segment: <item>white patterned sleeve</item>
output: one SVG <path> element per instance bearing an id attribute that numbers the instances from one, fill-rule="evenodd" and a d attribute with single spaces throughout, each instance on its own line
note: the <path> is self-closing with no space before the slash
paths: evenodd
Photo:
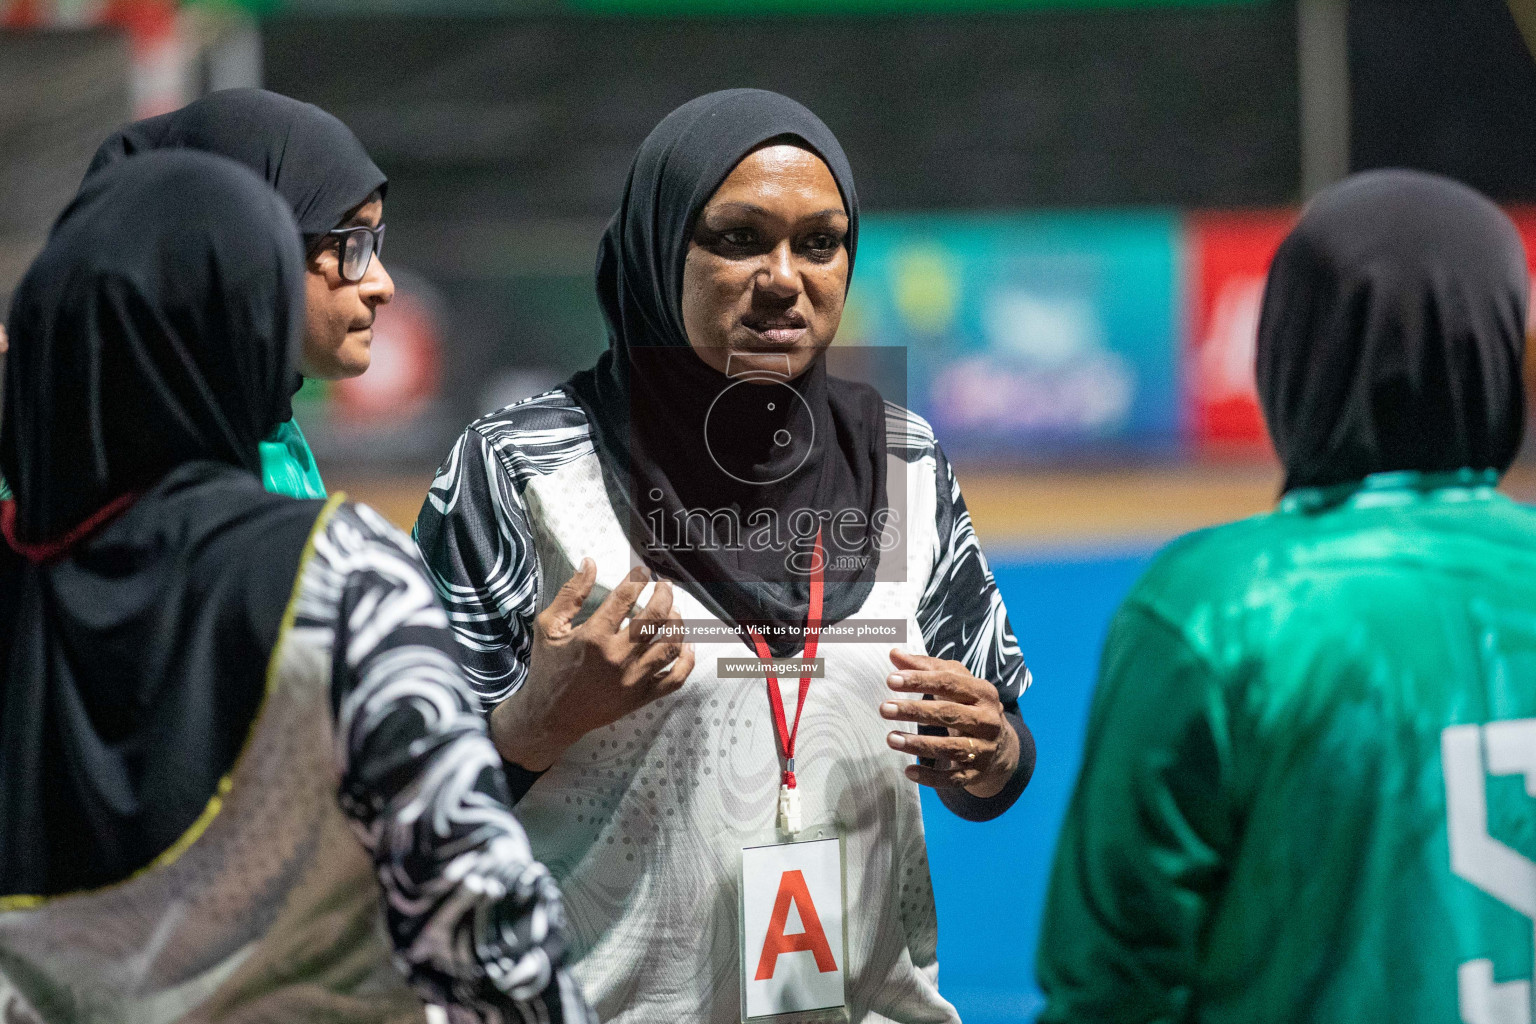
<path id="1" fill-rule="evenodd" d="M 472 427 L 461 436 L 438 471 L 412 532 L 437 593 L 447 611 L 465 671 L 486 715 L 519 688 L 527 677 L 538 596 L 539 569 L 526 510 L 513 478 L 486 437 Z"/>
<path id="2" fill-rule="evenodd" d="M 448 621 L 410 541 L 365 506 L 342 505 L 317 538 L 294 628 L 333 631 L 332 697 L 340 804 L 374 863 L 397 965 L 425 1001 L 444 1006 L 454 1024 L 587 1024 L 595 1019 L 563 967 L 567 927 L 559 890 L 545 867 L 533 858 L 525 833 L 511 812 L 506 780 L 476 700 L 461 671 Z"/>
<path id="3" fill-rule="evenodd" d="M 1007 615 L 1001 595 L 975 533 L 954 472 L 940 448 L 934 445 L 938 491 L 937 512 L 938 546 L 935 561 L 917 611 L 917 618 L 930 656 L 962 662 L 975 677 L 993 682 L 1005 706 L 1015 705 L 1032 680 Z"/>

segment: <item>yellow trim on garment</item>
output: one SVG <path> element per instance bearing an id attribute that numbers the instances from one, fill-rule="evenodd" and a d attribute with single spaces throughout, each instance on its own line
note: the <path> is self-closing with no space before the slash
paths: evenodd
<path id="1" fill-rule="evenodd" d="M 128 883 L 175 862 L 200 839 L 222 810 L 223 801 L 232 788 L 233 778 L 245 757 L 268 702 L 276 688 L 281 654 L 295 619 L 298 600 L 306 569 L 314 552 L 316 538 L 327 526 L 336 509 L 347 498 L 343 491 L 330 496 L 311 529 L 298 561 L 299 567 L 268 663 L 263 697 L 241 750 L 229 772 L 220 779 L 216 791 L 192 825 L 169 847 L 148 864 L 123 879 L 98 888 L 47 896 L 37 895 L 16 895 L 0 897 L 0 913 L 32 909 L 49 902 L 74 896 L 103 892 Z"/>

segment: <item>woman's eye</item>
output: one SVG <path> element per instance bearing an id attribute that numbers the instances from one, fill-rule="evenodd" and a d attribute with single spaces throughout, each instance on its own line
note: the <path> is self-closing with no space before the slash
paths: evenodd
<path id="1" fill-rule="evenodd" d="M 842 243 L 842 237 L 830 234 L 817 234 L 809 237 L 805 240 L 806 249 L 817 256 L 828 258 L 835 253 Z"/>
<path id="2" fill-rule="evenodd" d="M 720 237 L 727 244 L 734 246 L 749 246 L 755 241 L 755 233 L 748 228 L 730 230 L 722 233 Z"/>

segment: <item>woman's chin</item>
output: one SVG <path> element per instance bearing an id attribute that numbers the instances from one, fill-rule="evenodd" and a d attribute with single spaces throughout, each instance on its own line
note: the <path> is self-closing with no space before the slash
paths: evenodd
<path id="1" fill-rule="evenodd" d="M 723 353 L 725 365 L 714 364 L 729 376 L 736 377 L 746 375 L 767 375 L 783 379 L 796 377 L 805 370 L 815 355 L 816 349 L 806 345 L 767 346 L 759 342 L 744 346 L 733 345 Z"/>

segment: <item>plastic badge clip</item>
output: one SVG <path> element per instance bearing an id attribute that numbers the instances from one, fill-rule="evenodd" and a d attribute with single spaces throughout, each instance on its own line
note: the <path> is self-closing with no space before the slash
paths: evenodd
<path id="1" fill-rule="evenodd" d="M 786 835 L 794 835 L 802 831 L 801 801 L 798 788 L 792 788 L 787 785 L 781 785 L 779 793 L 778 808 L 778 829 Z"/>

